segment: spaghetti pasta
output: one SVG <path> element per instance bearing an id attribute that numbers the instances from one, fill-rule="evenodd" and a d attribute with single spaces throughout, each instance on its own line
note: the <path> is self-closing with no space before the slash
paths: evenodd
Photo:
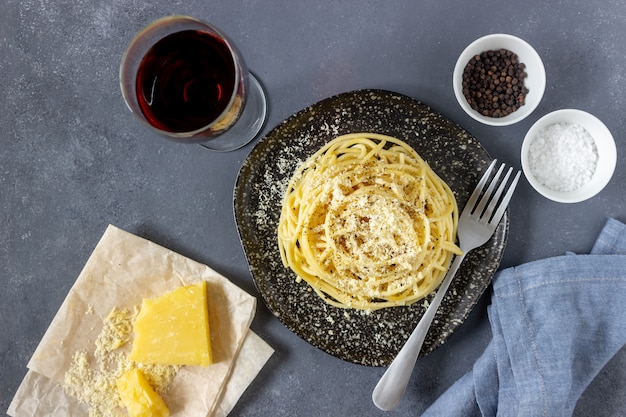
<path id="1" fill-rule="evenodd" d="M 458 210 L 455 198 L 449 187 L 409 145 L 393 137 L 370 133 L 356 133 L 337 137 L 328 143 L 301 165 L 292 176 L 285 193 L 277 231 L 278 243 L 283 264 L 295 272 L 298 281 L 304 280 L 329 304 L 339 307 L 369 310 L 411 304 L 429 294 L 439 285 L 448 269 L 453 255 L 462 253 L 455 243 L 458 218 Z"/>

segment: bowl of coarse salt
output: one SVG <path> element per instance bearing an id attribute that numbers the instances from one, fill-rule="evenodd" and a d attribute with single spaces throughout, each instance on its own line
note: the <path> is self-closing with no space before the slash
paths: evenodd
<path id="1" fill-rule="evenodd" d="M 586 112 L 575 109 L 561 109 L 548 114 L 539 119 L 528 131 L 522 144 L 521 153 L 522 169 L 529 183 L 542 195 L 551 200 L 564 203 L 575 203 L 591 198 L 601 191 L 607 185 L 613 174 L 617 159 L 616 146 L 612 135 L 607 127 L 596 117 Z"/>

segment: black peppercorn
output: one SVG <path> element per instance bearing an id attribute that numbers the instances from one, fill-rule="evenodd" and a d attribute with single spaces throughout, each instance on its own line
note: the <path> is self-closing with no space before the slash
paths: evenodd
<path id="1" fill-rule="evenodd" d="M 524 80 L 527 76 L 524 64 L 520 62 L 516 54 L 506 49 L 486 51 L 473 57 L 467 64 L 464 70 L 462 84 L 463 94 L 471 107 L 484 116 L 497 118 L 509 115 L 524 105 L 525 97 L 528 93 L 528 89 L 524 85 Z"/>

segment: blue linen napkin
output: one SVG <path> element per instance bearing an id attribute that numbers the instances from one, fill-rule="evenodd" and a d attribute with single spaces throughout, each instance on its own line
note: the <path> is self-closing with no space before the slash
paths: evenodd
<path id="1" fill-rule="evenodd" d="M 626 342 L 626 225 L 609 218 L 589 255 L 568 254 L 502 270 L 494 276 L 492 302 L 488 309 L 493 338 L 470 372 L 456 381 L 422 416 L 571 416 L 581 394 L 598 373 Z"/>

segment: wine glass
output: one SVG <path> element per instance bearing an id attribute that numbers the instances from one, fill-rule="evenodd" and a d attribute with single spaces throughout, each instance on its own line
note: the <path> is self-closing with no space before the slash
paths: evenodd
<path id="1" fill-rule="evenodd" d="M 208 149 L 219 151 L 228 151 L 240 148 L 255 138 L 265 122 L 267 103 L 263 88 L 255 77 L 249 72 L 241 55 L 232 41 L 214 26 L 192 17 L 178 15 L 165 17 L 154 21 L 138 33 L 130 43 L 123 56 L 120 68 L 120 83 L 123 96 L 128 108 L 149 128 L 170 139 L 186 143 L 198 143 Z"/>

